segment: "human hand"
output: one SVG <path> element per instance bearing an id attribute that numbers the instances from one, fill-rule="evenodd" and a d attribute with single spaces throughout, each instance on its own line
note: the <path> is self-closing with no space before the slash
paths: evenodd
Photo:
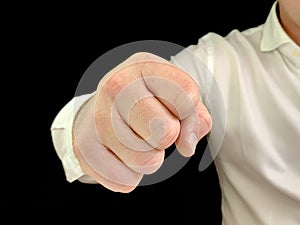
<path id="1" fill-rule="evenodd" d="M 110 190 L 126 193 L 132 191 L 140 182 L 144 174 L 151 174 L 158 170 L 164 161 L 165 150 L 174 143 L 181 154 L 186 157 L 193 155 L 198 141 L 210 131 L 212 124 L 212 120 L 206 108 L 200 101 L 200 90 L 194 80 L 182 70 L 164 59 L 150 53 L 138 53 L 133 55 L 112 70 L 101 79 L 95 94 L 82 108 L 75 120 L 73 130 L 73 140 L 74 152 L 80 163 L 82 171 Z"/>

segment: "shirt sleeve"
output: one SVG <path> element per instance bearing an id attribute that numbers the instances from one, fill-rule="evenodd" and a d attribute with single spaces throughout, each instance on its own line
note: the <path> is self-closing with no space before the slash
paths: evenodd
<path id="1" fill-rule="evenodd" d="M 51 126 L 51 132 L 53 144 L 56 152 L 58 156 L 62 163 L 65 173 L 67 181 L 72 182 L 78 179 L 82 179 L 85 183 L 94 183 L 93 179 L 86 177 L 82 171 L 78 160 L 73 152 L 72 135 L 73 120 L 83 104 L 94 94 L 88 94 L 75 97 L 68 102 L 59 112 L 56 116 Z"/>

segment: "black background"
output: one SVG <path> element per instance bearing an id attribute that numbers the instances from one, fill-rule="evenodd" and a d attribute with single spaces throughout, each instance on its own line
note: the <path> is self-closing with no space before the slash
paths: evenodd
<path id="1" fill-rule="evenodd" d="M 133 221 L 147 222 L 149 218 L 159 221 L 161 216 L 177 220 L 181 219 L 188 224 L 193 222 L 199 224 L 221 224 L 221 194 L 215 169 L 213 163 L 206 171 L 198 172 L 198 166 L 206 143 L 202 140 L 198 145 L 197 152 L 181 170 L 169 179 L 154 185 L 137 187 L 133 192 L 126 194 L 112 192 L 99 185 L 82 184 L 76 181 L 70 184 L 66 181 L 63 169 L 53 147 L 50 131 L 51 124 L 58 111 L 73 97 L 80 78 L 91 63 L 104 53 L 116 47 L 133 41 L 146 40 L 161 40 L 171 42 L 183 46 L 195 44 L 200 37 L 208 32 L 215 32 L 225 36 L 233 29 L 242 30 L 259 25 L 265 21 L 273 1 L 269 0 L 261 0 L 243 1 L 229 0 L 227 1 L 199 1 L 191 2 L 183 1 L 166 4 L 146 1 L 133 4 L 127 2 L 93 3 L 71 2 L 70 4 L 52 3 L 34 6 L 33 14 L 28 13 L 26 23 L 23 23 L 24 33 L 27 38 L 27 51 L 34 52 L 32 59 L 37 66 L 31 71 L 34 75 L 34 106 L 35 136 L 25 140 L 33 153 L 34 162 L 26 170 L 26 180 L 23 184 L 30 191 L 22 193 L 27 197 L 22 203 L 29 207 L 45 207 L 62 210 L 73 209 L 92 209 L 99 212 L 91 217 L 98 217 L 99 221 L 112 213 L 111 219 L 117 219 L 128 218 Z M 69 217 L 90 216 L 85 214 L 81 215 L 76 214 Z M 134 218 L 136 212 L 142 219 Z"/>

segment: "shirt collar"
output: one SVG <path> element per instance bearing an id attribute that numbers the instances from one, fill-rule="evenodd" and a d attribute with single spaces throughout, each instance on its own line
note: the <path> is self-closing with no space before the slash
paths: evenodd
<path id="1" fill-rule="evenodd" d="M 293 42 L 292 40 L 286 33 L 282 27 L 279 21 L 277 14 L 277 7 L 278 3 L 276 0 L 273 4 L 269 14 L 265 23 L 263 27 L 263 31 L 262 38 L 260 46 L 261 51 L 271 51 L 277 48 L 283 44 Z"/>

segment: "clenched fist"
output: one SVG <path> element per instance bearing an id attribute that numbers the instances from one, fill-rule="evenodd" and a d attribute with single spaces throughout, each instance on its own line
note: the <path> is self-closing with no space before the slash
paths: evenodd
<path id="1" fill-rule="evenodd" d="M 95 94 L 83 105 L 74 121 L 73 132 L 73 143 L 75 155 L 79 160 L 83 172 L 93 178 L 99 183 L 111 190 L 125 193 L 133 190 L 140 182 L 144 174 L 150 174 L 158 170 L 164 161 L 165 149 L 174 143 L 181 154 L 187 157 L 193 155 L 197 142 L 210 131 L 212 125 L 211 118 L 206 108 L 200 101 L 200 92 L 199 88 L 192 78 L 182 70 L 164 59 L 150 53 L 136 53 L 105 75 L 99 83 Z"/>

